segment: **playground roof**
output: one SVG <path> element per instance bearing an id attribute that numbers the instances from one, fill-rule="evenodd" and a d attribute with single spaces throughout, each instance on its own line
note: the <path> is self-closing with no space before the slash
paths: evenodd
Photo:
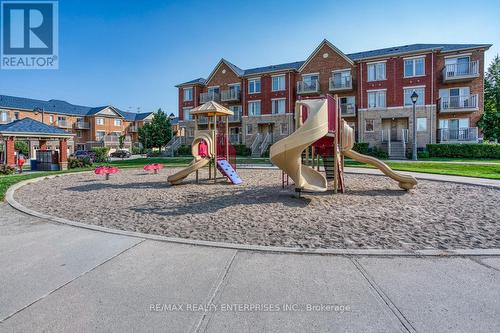
<path id="1" fill-rule="evenodd" d="M 216 102 L 212 101 L 203 104 L 191 110 L 190 113 L 191 115 L 216 116 L 223 116 L 234 115 L 234 112 L 221 105 Z"/>

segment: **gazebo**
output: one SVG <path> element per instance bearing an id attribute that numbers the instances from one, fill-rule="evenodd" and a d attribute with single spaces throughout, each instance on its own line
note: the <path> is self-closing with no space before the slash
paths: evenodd
<path id="1" fill-rule="evenodd" d="M 67 169 L 67 159 L 68 155 L 67 151 L 68 147 L 68 140 L 73 138 L 74 134 L 65 131 L 59 128 L 45 124 L 30 118 L 25 118 L 5 124 L 0 124 L 0 143 L 4 143 L 3 157 L 0 163 L 15 167 L 15 151 L 14 144 L 16 140 L 28 141 L 30 144 L 30 150 L 31 152 L 32 141 L 38 141 L 39 150 L 43 151 L 47 150 L 47 141 L 59 141 L 59 154 L 58 159 L 59 169 L 63 170 Z"/>

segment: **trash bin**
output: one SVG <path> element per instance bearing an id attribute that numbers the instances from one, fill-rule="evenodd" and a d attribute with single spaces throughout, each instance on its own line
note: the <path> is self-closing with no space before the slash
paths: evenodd
<path id="1" fill-rule="evenodd" d="M 31 159 L 30 162 L 30 167 L 32 171 L 37 170 L 37 160 L 35 159 Z"/>

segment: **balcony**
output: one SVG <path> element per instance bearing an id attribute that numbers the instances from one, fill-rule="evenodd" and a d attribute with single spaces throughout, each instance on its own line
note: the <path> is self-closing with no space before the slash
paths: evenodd
<path id="1" fill-rule="evenodd" d="M 311 81 L 298 81 L 297 84 L 297 94 L 314 94 L 319 93 L 320 89 L 320 85 L 318 80 L 313 80 Z"/>
<path id="2" fill-rule="evenodd" d="M 210 101 L 214 101 L 218 102 L 220 101 L 220 97 L 219 93 L 211 92 L 207 92 L 205 93 L 201 93 L 200 96 L 200 103 L 203 104 Z"/>
<path id="3" fill-rule="evenodd" d="M 240 91 L 238 90 L 233 89 L 229 89 L 227 90 L 223 90 L 221 93 L 221 101 L 227 102 L 232 101 L 240 101 L 241 95 Z"/>
<path id="4" fill-rule="evenodd" d="M 82 121 L 78 121 L 74 123 L 74 128 L 77 129 L 89 129 L 90 127 L 90 126 L 89 122 Z"/>
<path id="5" fill-rule="evenodd" d="M 463 142 L 471 143 L 478 142 L 478 127 L 472 127 L 470 128 L 466 128 L 450 129 L 448 128 L 438 129 L 438 135 L 437 139 L 439 143 L 465 143 Z"/>
<path id="6" fill-rule="evenodd" d="M 128 132 L 131 133 L 137 133 L 139 129 L 138 126 L 132 126 L 132 125 L 128 127 Z"/>
<path id="7" fill-rule="evenodd" d="M 439 112 L 444 113 L 469 112 L 473 112 L 478 110 L 478 93 L 473 95 L 457 96 L 444 97 L 440 99 L 440 103 L 438 104 Z"/>
<path id="8" fill-rule="evenodd" d="M 57 120 L 56 124 L 54 124 L 58 127 L 63 128 L 70 128 L 72 127 L 70 123 L 66 120 Z"/>
<path id="9" fill-rule="evenodd" d="M 335 77 L 330 77 L 329 80 L 329 90 L 332 91 L 337 91 L 352 90 L 352 79 L 351 75 L 346 77 L 342 77 L 339 79 L 335 79 Z"/>
<path id="10" fill-rule="evenodd" d="M 465 63 L 449 64 L 444 67 L 442 71 L 443 81 L 444 83 L 451 82 L 464 81 L 471 80 L 475 78 L 479 77 L 479 61 L 478 60 Z"/>
<path id="11" fill-rule="evenodd" d="M 103 137 L 99 137 L 98 136 L 97 141 L 102 141 L 106 143 L 119 143 L 119 135 L 104 135 Z M 131 141 L 131 137 L 129 136 L 125 136 L 125 138 L 124 142 L 126 143 L 130 143 Z"/>
<path id="12" fill-rule="evenodd" d="M 356 109 L 354 104 L 340 104 L 341 116 L 344 117 L 355 117 L 356 115 Z"/>

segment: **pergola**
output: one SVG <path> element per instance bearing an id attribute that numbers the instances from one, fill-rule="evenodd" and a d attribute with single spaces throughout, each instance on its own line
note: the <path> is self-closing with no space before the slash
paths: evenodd
<path id="1" fill-rule="evenodd" d="M 14 121 L 10 123 L 0 125 L 0 142 L 4 142 L 5 151 L 2 163 L 11 166 L 15 166 L 15 151 L 14 144 L 16 140 L 30 142 L 30 148 L 32 141 L 37 141 L 40 150 L 47 150 L 47 141 L 59 141 L 59 166 L 61 171 L 67 169 L 67 157 L 68 139 L 72 139 L 74 135 L 56 127 L 45 124 L 30 118 L 25 118 L 23 119 Z"/>

